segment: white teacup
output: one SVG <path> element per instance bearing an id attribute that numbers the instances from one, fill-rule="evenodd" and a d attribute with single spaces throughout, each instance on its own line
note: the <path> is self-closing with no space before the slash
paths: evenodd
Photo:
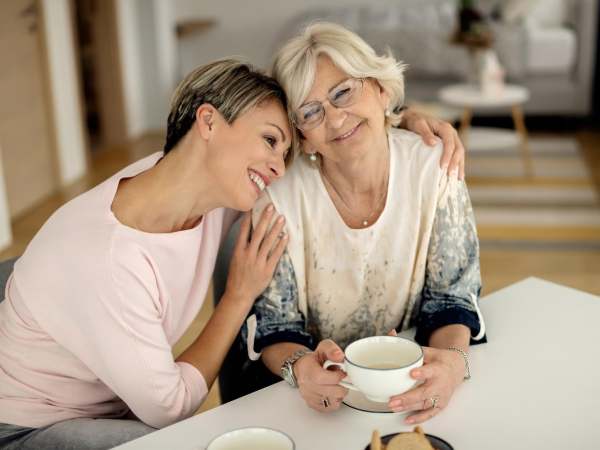
<path id="1" fill-rule="evenodd" d="M 360 391 L 369 399 L 376 402 L 389 402 L 391 397 L 406 392 L 415 386 L 418 381 L 410 377 L 410 373 L 414 368 L 423 366 L 423 350 L 420 345 L 413 341 L 405 338 L 393 336 L 376 336 L 358 340 L 349 345 L 345 352 L 345 361 L 341 363 L 326 361 L 322 368 L 326 368 L 336 365 L 340 367 L 349 375 L 338 384 L 348 388 Z"/>
<path id="2" fill-rule="evenodd" d="M 230 431 L 219 436 L 212 440 L 205 449 L 207 450 L 295 450 L 295 445 L 292 439 L 287 435 L 279 431 L 273 429 L 257 427 L 251 428 L 243 428 Z"/>

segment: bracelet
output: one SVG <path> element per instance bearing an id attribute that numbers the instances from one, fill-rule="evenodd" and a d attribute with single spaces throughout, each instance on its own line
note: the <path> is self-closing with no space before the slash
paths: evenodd
<path id="1" fill-rule="evenodd" d="M 454 347 L 447 348 L 447 350 L 450 350 L 457 351 L 462 354 L 463 358 L 465 359 L 466 365 L 467 374 L 464 379 L 468 381 L 471 377 L 471 374 L 469 360 L 467 354 L 462 350 L 458 348 Z"/>

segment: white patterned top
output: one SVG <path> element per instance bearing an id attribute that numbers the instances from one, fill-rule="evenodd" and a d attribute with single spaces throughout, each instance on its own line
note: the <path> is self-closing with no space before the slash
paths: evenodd
<path id="1" fill-rule="evenodd" d="M 286 216 L 286 230 L 290 235 L 290 241 L 271 284 L 255 305 L 257 346 L 251 336 L 250 350 L 259 349 L 279 339 L 290 340 L 290 333 L 309 334 L 313 340 L 332 339 L 343 348 L 355 340 L 363 337 L 386 334 L 394 328 L 404 329 L 414 324 L 421 311 L 422 333 L 427 339 L 433 329 L 451 323 L 464 323 L 483 336 L 484 328 L 476 302 L 480 287 L 477 234 L 465 184 L 458 181 L 457 176 L 449 177 L 439 166 L 442 149 L 441 141 L 434 147 L 427 146 L 419 135 L 403 130 L 393 129 L 389 134 L 390 160 L 390 177 L 387 203 L 378 221 L 366 229 L 351 229 L 343 222 L 330 197 L 316 168 L 303 158 L 298 158 L 284 178 L 264 191 L 252 210 L 255 225 L 266 205 L 272 201 L 278 214 Z M 421 302 L 425 296 L 430 302 Z M 247 329 L 241 334 L 247 338 Z"/>

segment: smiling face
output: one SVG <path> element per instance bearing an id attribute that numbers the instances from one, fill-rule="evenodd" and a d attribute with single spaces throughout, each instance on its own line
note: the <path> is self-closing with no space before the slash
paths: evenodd
<path id="1" fill-rule="evenodd" d="M 328 101 L 324 103 L 325 116 L 322 122 L 315 128 L 301 132 L 304 137 L 301 141 L 305 151 L 309 153 L 318 152 L 325 158 L 338 162 L 360 159 L 380 143 L 386 142 L 385 120 L 384 111 L 391 101 L 389 96 L 374 79 L 367 78 L 364 83 L 364 89 L 362 97 L 354 104 L 345 108 L 336 108 Z M 318 60 L 316 80 L 304 103 L 319 101 L 327 97 L 332 89 L 350 76 L 341 70 L 327 57 L 323 57 Z"/>
<path id="2" fill-rule="evenodd" d="M 208 168 L 222 192 L 224 204 L 231 208 L 242 211 L 250 210 L 264 188 L 285 174 L 284 159 L 290 148 L 291 137 L 289 121 L 281 102 L 274 100 L 266 100 L 257 107 L 239 117 L 230 126 L 220 117 L 215 120 L 215 132 L 210 143 L 207 160 Z"/>

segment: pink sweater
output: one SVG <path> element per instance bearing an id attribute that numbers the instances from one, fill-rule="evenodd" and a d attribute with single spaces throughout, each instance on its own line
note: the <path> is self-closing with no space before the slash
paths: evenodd
<path id="1" fill-rule="evenodd" d="M 129 408 L 148 425 L 161 428 L 191 416 L 205 399 L 208 389 L 202 374 L 192 365 L 173 361 L 171 349 L 198 314 L 208 289 L 220 243 L 240 213 L 223 208 L 212 211 L 194 229 L 173 233 L 153 234 L 137 231 L 119 223 L 110 209 L 120 179 L 135 176 L 156 164 L 163 153 L 157 153 L 133 164 L 95 188 L 66 204 L 47 221 L 17 263 L 6 290 L 6 299 L 0 305 L 0 422 L 29 427 L 41 427 L 68 419 L 85 417 L 110 418 L 122 416 Z"/>

